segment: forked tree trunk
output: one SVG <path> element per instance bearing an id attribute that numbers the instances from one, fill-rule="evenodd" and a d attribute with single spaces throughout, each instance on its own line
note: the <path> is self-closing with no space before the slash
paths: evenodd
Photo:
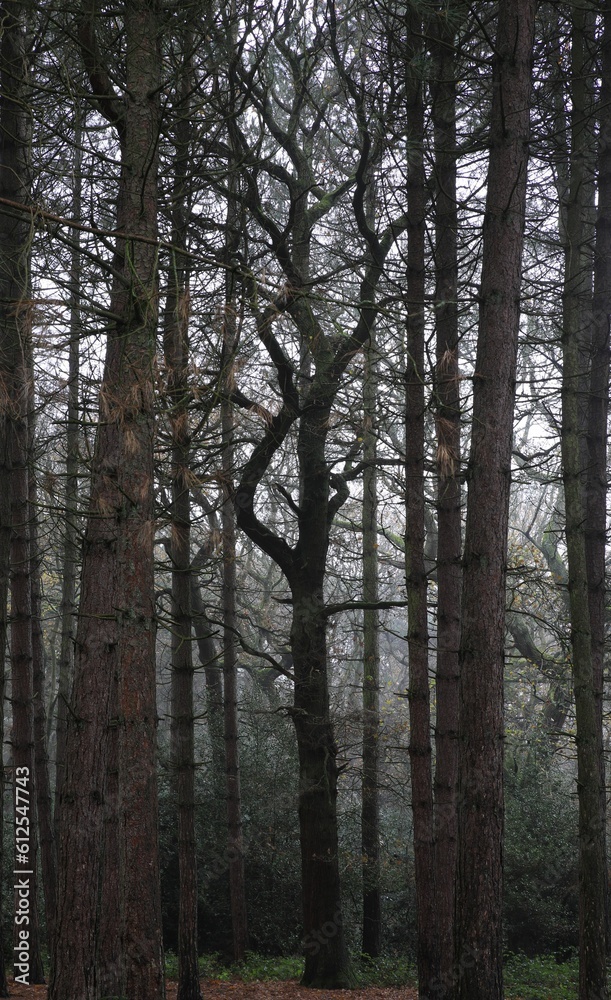
<path id="1" fill-rule="evenodd" d="M 486 205 L 483 232 L 483 253 L 479 303 L 479 326 L 474 380 L 472 434 L 468 474 L 468 499 L 465 543 L 460 666 L 458 858 L 455 945 L 456 1000 L 501 1000 L 503 993 L 502 879 L 503 793 L 505 586 L 513 414 L 520 307 L 521 263 L 524 226 L 535 0 L 518 0 L 500 6 L 495 50 Z"/>
<path id="2" fill-rule="evenodd" d="M 305 968 L 301 983 L 312 988 L 347 988 L 354 984 L 347 952 L 341 905 L 337 823 L 337 751 L 330 712 L 327 671 L 326 620 L 323 591 L 331 516 L 329 469 L 324 454 L 330 414 L 329 392 L 335 393 L 328 367 L 322 359 L 309 387 L 309 406 L 300 421 L 297 448 L 300 474 L 299 539 L 294 549 L 259 521 L 253 510 L 254 493 L 272 455 L 281 444 L 296 416 L 292 406 L 287 406 L 271 420 L 266 434 L 246 464 L 235 499 L 239 525 L 283 568 L 291 590 L 293 609 L 291 641 L 295 679 L 293 715 L 297 738 L 299 765 L 299 811 Z"/>

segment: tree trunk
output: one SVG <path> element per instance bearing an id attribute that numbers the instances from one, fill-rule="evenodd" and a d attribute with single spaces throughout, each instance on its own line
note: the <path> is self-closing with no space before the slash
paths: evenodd
<path id="1" fill-rule="evenodd" d="M 12 756 L 15 776 L 24 779 L 24 784 L 14 783 L 15 831 L 20 836 L 27 831 L 27 864 L 18 878 L 22 886 L 14 898 L 18 907 L 20 896 L 27 901 L 27 923 L 14 924 L 14 943 L 18 945 L 20 932 L 27 929 L 29 958 L 20 971 L 24 982 L 44 982 L 39 950 L 36 902 L 36 838 L 31 611 L 28 470 L 28 418 L 30 373 L 28 368 L 31 346 L 30 224 L 27 215 L 14 209 L 1 215 L 1 312 L 3 413 L 10 507 L 10 560 L 12 723 Z M 29 155 L 31 126 L 28 87 L 28 57 L 25 50 L 24 9 L 19 3 L 2 10 L 0 135 L 2 146 L 0 173 L 0 193 L 11 202 L 26 206 L 29 198 L 30 160 Z M 17 843 L 15 867 L 19 868 L 25 849 L 20 851 Z"/>
<path id="2" fill-rule="evenodd" d="M 410 15 L 410 42 L 407 48 L 406 77 L 407 81 L 408 207 L 407 295 L 407 352 L 405 378 L 405 425 L 406 429 L 405 498 L 406 509 L 405 556 L 408 620 L 410 741 L 409 746 L 413 827 L 418 945 L 417 955 L 419 994 L 425 1000 L 439 973 L 437 940 L 430 718 L 430 696 L 428 670 L 428 614 L 427 579 L 424 554 L 425 539 L 424 451 L 425 447 L 425 399 L 424 340 L 425 258 L 424 233 L 426 198 L 423 152 L 424 116 L 422 70 L 422 20 L 412 8 Z"/>
<path id="3" fill-rule="evenodd" d="M 508 511 L 523 236 L 524 228 L 534 10 L 534 0 L 519 0 L 500 6 L 494 69 L 486 207 L 484 222 L 479 327 L 474 382 L 472 434 L 468 474 L 468 501 L 465 543 L 460 672 L 458 855 L 456 906 L 455 952 L 456 1000 L 502 1000 L 502 878 L 503 810 L 503 685 Z"/>
<path id="4" fill-rule="evenodd" d="M 342 989 L 353 985 L 348 965 L 341 906 L 337 825 L 337 750 L 330 717 L 327 675 L 326 624 L 323 612 L 322 591 L 307 587 L 293 589 L 293 616 L 291 643 L 296 681 L 293 717 L 296 729 L 300 772 L 299 787 L 299 813 L 302 871 L 302 887 L 305 966 L 301 984 L 313 988 Z"/>
<path id="5" fill-rule="evenodd" d="M 586 425 L 584 407 L 591 334 L 589 323 L 590 266 L 586 240 L 585 202 L 584 193 L 587 189 L 584 160 L 591 141 L 591 131 L 587 120 L 588 102 L 584 78 L 586 63 L 584 9 L 574 8 L 571 56 L 571 90 L 572 108 L 570 178 L 566 219 L 565 284 L 563 304 L 562 455 L 565 506 L 573 681 L 575 700 L 579 814 L 579 1000 L 602 1000 L 607 996 L 606 977 L 605 861 L 602 816 L 601 760 L 599 748 L 602 739 L 600 705 L 596 698 L 590 613 L 597 607 L 590 607 L 594 566 L 588 574 L 586 539 L 586 462 L 585 451 Z"/>
<path id="6" fill-rule="evenodd" d="M 203 597 L 196 573 L 199 561 L 196 556 L 191 567 L 191 602 L 194 628 L 200 665 L 204 668 L 206 688 L 206 713 L 210 743 L 214 808 L 213 821 L 217 829 L 217 822 L 225 822 L 221 815 L 224 809 L 225 781 L 224 727 L 223 718 L 223 673 L 219 665 L 220 659 L 214 638 L 215 631 L 207 619 Z"/>
<path id="7" fill-rule="evenodd" d="M 235 463 L 233 406 L 229 398 L 235 387 L 233 371 L 237 341 L 235 276 L 232 271 L 233 257 L 239 247 L 238 208 L 233 189 L 229 196 L 227 216 L 226 293 L 223 329 L 223 399 L 221 404 L 223 505 L 221 510 L 223 563 L 222 597 L 223 619 L 223 653 L 224 729 L 229 876 L 234 961 L 244 961 L 248 940 L 239 755 L 237 640 L 236 587 L 237 583 L 236 562 L 236 535 L 235 516 L 232 503 Z"/>
<path id="8" fill-rule="evenodd" d="M 189 103 L 191 80 L 190 56 L 191 42 L 186 36 L 182 45 L 185 64 L 181 71 L 179 102 L 176 109 L 174 186 L 172 220 L 172 244 L 175 249 L 172 257 L 166 304 L 164 341 L 167 376 L 167 393 L 172 440 L 171 532 L 172 596 L 171 766 L 176 782 L 178 825 L 179 885 L 178 962 L 179 969 L 178 1000 L 196 1000 L 200 999 L 197 940 L 197 911 L 198 901 L 195 808 L 194 713 L 191 588 L 191 510 L 189 480 L 191 442 L 189 422 L 189 278 L 185 254 L 187 239 L 187 179 L 190 138 Z"/>
<path id="9" fill-rule="evenodd" d="M 30 463 L 29 486 L 30 536 L 30 563 L 32 648 L 33 664 L 33 714 L 34 766 L 36 797 L 37 827 L 40 847 L 42 882 L 43 887 L 48 951 L 52 948 L 56 908 L 56 855 L 52 816 L 52 806 L 46 733 L 45 684 L 45 659 L 42 626 L 41 587 L 41 556 L 39 548 L 37 494 L 34 464 L 35 432 L 33 414 L 34 399 L 31 399 L 30 415 Z"/>
<path id="10" fill-rule="evenodd" d="M 295 409 L 287 403 L 269 425 L 266 434 L 246 464 L 235 499 L 239 525 L 281 566 L 291 589 L 293 609 L 291 640 L 295 681 L 293 716 L 297 736 L 299 765 L 299 809 L 305 966 L 302 985 L 315 988 L 349 988 L 353 983 L 345 941 L 341 907 L 337 823 L 337 752 L 330 713 L 327 671 L 326 624 L 323 590 L 332 508 L 330 502 L 330 473 L 324 454 L 330 411 L 329 395 L 335 392 L 329 369 L 329 357 L 323 353 L 308 389 L 308 404 L 300 420 L 297 450 L 300 482 L 299 537 L 294 549 L 257 519 L 253 507 L 255 491 L 271 457 L 282 442 L 295 418 Z M 297 403 L 291 387 L 289 397 Z"/>
<path id="11" fill-rule="evenodd" d="M 59 675 L 56 705 L 54 838 L 57 847 L 59 837 L 59 810 L 57 806 L 61 798 L 65 769 L 65 752 L 66 722 L 73 672 L 74 652 L 76 579 L 79 560 L 78 537 L 79 407 L 79 375 L 81 319 L 81 261 L 79 249 L 79 233 L 77 229 L 72 235 L 74 246 L 72 250 L 69 279 L 70 297 L 70 333 L 68 361 L 66 448 L 66 479 L 64 507 L 64 534 L 62 558 L 61 637 L 58 671 Z M 81 151 L 82 133 L 80 118 L 81 112 L 77 104 L 74 138 L 74 159 L 72 201 L 72 218 L 81 219 L 82 197 Z"/>
<path id="12" fill-rule="evenodd" d="M 457 834 L 459 659 L 462 573 L 461 569 L 460 404 L 460 387 L 458 361 L 457 240 L 458 219 L 456 193 L 456 93 L 454 45 L 455 32 L 444 12 L 435 15 L 432 23 L 434 67 L 431 85 L 435 151 L 435 277 L 436 360 L 435 387 L 437 441 L 437 603 L 436 712 L 435 735 L 436 761 L 434 782 L 435 838 L 435 878 L 440 976 L 436 997 L 440 1000 L 450 1000 L 452 988 L 453 948 Z"/>
<path id="13" fill-rule="evenodd" d="M 605 566 L 606 544 L 608 403 L 609 385 L 609 340 L 611 309 L 611 4 L 604 3 L 604 18 L 601 59 L 601 87 L 599 113 L 598 190 L 594 267 L 593 315 L 587 437 L 588 463 L 585 536 L 594 692 L 596 707 L 601 799 L 601 831 L 604 839 L 603 854 L 606 862 L 606 788 L 603 740 L 603 699 L 606 610 L 606 581 Z M 603 880 L 607 929 L 607 950 L 610 942 L 609 921 L 608 875 Z"/>
<path id="14" fill-rule="evenodd" d="M 381 953 L 380 839 L 379 822 L 379 729 L 380 722 L 379 701 L 379 613 L 373 607 L 363 611 L 363 728 L 361 824 L 362 840 L 363 923 L 362 953 L 376 959 Z M 375 332 L 372 328 L 370 342 L 365 351 L 364 373 L 363 440 L 363 458 L 365 465 L 363 476 L 362 537 L 363 557 L 363 601 L 375 604 L 378 600 L 377 467 L 377 423 L 376 418 L 377 394 L 376 347 Z"/>
<path id="15" fill-rule="evenodd" d="M 121 173 L 116 229 L 130 236 L 118 240 L 114 267 L 123 274 L 114 287 L 111 313 L 117 318 L 109 330 L 85 542 L 72 703 L 67 728 L 65 781 L 61 800 L 57 929 L 50 992 L 50 1000 L 97 1000 L 112 992 L 137 1000 L 162 1000 L 164 992 L 159 879 L 156 771 L 155 624 L 153 565 L 154 516 L 153 507 L 153 380 L 157 307 L 156 284 L 156 234 L 157 208 L 156 147 L 159 130 L 159 26 L 156 6 L 139 0 L 128 0 L 123 7 L 126 40 L 126 88 L 123 102 L 111 92 L 98 93 L 106 80 L 95 38 L 95 15 L 86 11 L 79 26 L 85 59 L 100 107 L 117 128 L 121 145 Z"/>

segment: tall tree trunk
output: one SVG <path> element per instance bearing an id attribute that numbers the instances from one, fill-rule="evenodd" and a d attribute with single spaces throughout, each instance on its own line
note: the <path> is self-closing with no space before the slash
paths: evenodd
<path id="1" fill-rule="evenodd" d="M 62 558 L 61 636 L 58 672 L 59 676 L 56 704 L 54 837 L 57 846 L 59 838 L 59 810 L 57 806 L 61 798 L 65 769 L 65 752 L 66 722 L 73 672 L 74 651 L 76 578 L 79 559 L 78 540 L 79 404 L 79 378 L 81 315 L 81 261 L 79 245 L 79 233 L 76 229 L 72 235 L 73 245 L 69 272 L 70 314 L 68 363 L 65 490 L 64 511 L 65 516 Z M 72 218 L 81 219 L 82 201 L 82 143 L 81 112 L 77 103 L 75 114 L 72 208 Z"/>
<path id="2" fill-rule="evenodd" d="M 603 737 L 603 700 L 606 609 L 606 577 L 605 573 L 607 493 L 608 489 L 607 466 L 610 327 L 611 318 L 611 3 L 604 3 L 601 63 L 601 91 L 599 101 L 598 196 L 595 241 L 591 361 L 587 429 L 588 462 L 585 539 L 587 567 L 594 695 L 596 704 L 598 749 L 600 772 L 601 814 L 600 821 L 603 840 L 603 856 L 606 860 L 606 788 Z M 608 874 L 603 880 L 607 930 L 607 951 L 610 943 Z"/>
<path id="3" fill-rule="evenodd" d="M 456 90 L 454 45 L 455 31 L 444 10 L 433 16 L 433 50 L 432 111 L 435 151 L 435 277 L 436 360 L 435 387 L 437 441 L 437 625 L 434 806 L 435 816 L 435 880 L 440 972 L 437 1000 L 450 1000 L 452 989 L 454 914 L 457 837 L 459 659 L 462 573 L 461 569 L 460 404 L 460 388 L 458 362 L 457 247 L 458 218 L 456 192 Z"/>
<path id="4" fill-rule="evenodd" d="M 379 826 L 379 727 L 380 723 L 379 700 L 379 613 L 374 607 L 363 611 L 363 727 L 361 823 L 362 847 L 363 920 L 362 953 L 376 959 L 381 953 L 380 833 Z M 363 397 L 363 458 L 365 465 L 363 476 L 362 535 L 363 559 L 363 601 L 375 604 L 378 600 L 377 470 L 377 367 L 375 331 L 372 327 L 370 342 L 365 349 Z"/>
<path id="5" fill-rule="evenodd" d="M 32 654 L 28 469 L 28 414 L 30 395 L 30 372 L 28 368 L 31 346 L 30 226 L 27 214 L 14 208 L 2 214 L 2 259 L 1 320 L 5 446 L 7 451 L 11 535 L 10 540 L 10 560 L 12 725 L 12 756 L 15 776 L 27 777 L 27 787 L 14 782 L 15 830 L 28 831 L 29 860 L 19 879 L 22 886 L 18 892 L 28 903 L 28 944 L 29 958 L 22 982 L 44 982 L 39 948 L 36 893 L 36 837 Z M 2 10 L 1 72 L 0 137 L 2 141 L 1 194 L 15 204 L 26 206 L 29 198 L 31 121 L 28 90 L 28 57 L 25 50 L 25 14 L 22 4 L 15 4 Z M 16 921 L 14 928 L 15 945 L 19 940 L 19 927 Z"/>
<path id="6" fill-rule="evenodd" d="M 521 263 L 524 228 L 535 0 L 518 0 L 500 6 L 495 52 L 482 267 L 479 301 L 479 325 L 474 382 L 471 448 L 469 462 L 460 656 L 459 789 L 455 953 L 458 1000 L 501 1000 L 503 993 L 502 887 L 504 694 L 503 689 L 507 539 L 513 416 L 520 307 Z"/>
<path id="7" fill-rule="evenodd" d="M 434 855 L 433 800 L 430 725 L 429 654 L 427 579 L 424 554 L 425 537 L 424 451 L 425 447 L 425 390 L 424 347 L 425 253 L 424 236 L 426 197 L 423 151 L 424 117 L 422 67 L 422 20 L 412 7 L 409 19 L 410 42 L 407 48 L 407 115 L 408 173 L 407 330 L 407 352 L 405 378 L 405 425 L 406 429 L 405 500 L 406 505 L 405 558 L 408 611 L 408 627 L 410 738 L 409 746 L 413 824 L 418 945 L 417 954 L 419 992 L 423 1000 L 428 1000 L 429 991 L 438 978 L 438 960 Z"/>
<path id="8" fill-rule="evenodd" d="M 42 625 L 41 564 L 38 524 L 38 503 L 35 470 L 35 440 L 34 401 L 31 397 L 29 414 L 30 428 L 30 456 L 29 489 L 31 617 L 33 670 L 33 725 L 37 826 L 40 849 L 48 950 L 52 948 L 56 908 L 56 855 L 52 816 L 52 806 L 46 733 L 45 682 L 45 660 Z"/>
<path id="9" fill-rule="evenodd" d="M 197 861 L 195 823 L 194 712 L 191 589 L 191 510 L 189 480 L 191 442 L 189 422 L 189 278 L 186 259 L 188 203 L 187 182 L 190 140 L 189 99 L 192 73 L 188 54 L 192 44 L 187 34 L 183 42 L 184 65 L 181 72 L 180 101 L 176 109 L 175 160 L 172 223 L 172 244 L 175 249 L 172 257 L 166 307 L 164 339 L 168 386 L 169 417 L 172 439 L 171 533 L 172 603 L 171 765 L 176 781 L 178 817 L 179 891 L 178 959 L 179 973 L 178 1000 L 199 1000 L 201 993 L 199 983 L 197 940 Z"/>
<path id="10" fill-rule="evenodd" d="M 216 829 L 216 820 L 220 823 L 224 821 L 225 772 L 223 704 L 223 676 L 219 655 L 214 638 L 215 630 L 207 618 L 203 596 L 196 572 L 209 556 L 201 559 L 201 551 L 193 561 L 191 569 L 191 603 L 194 629 L 200 665 L 204 668 L 206 687 L 206 713 L 210 743 L 213 796 L 215 809 L 213 817 Z"/>
<path id="11" fill-rule="evenodd" d="M 225 310 L 223 326 L 223 397 L 221 405 L 223 506 L 221 511 L 223 564 L 222 598 L 223 618 L 223 658 L 224 726 L 229 874 L 234 961 L 242 961 L 245 957 L 248 940 L 239 756 L 236 588 L 237 582 L 235 516 L 232 503 L 235 463 L 233 406 L 229 398 L 235 387 L 233 371 L 237 346 L 237 329 L 235 275 L 232 270 L 233 258 L 238 249 L 240 240 L 238 208 L 233 189 L 229 195 L 227 218 L 227 236 Z M 233 177 L 229 184 L 236 184 Z"/>
<path id="12" fill-rule="evenodd" d="M 67 729 L 65 782 L 61 799 L 57 926 L 50 991 L 50 1000 L 97 1000 L 113 992 L 137 1000 L 162 1000 L 164 993 L 159 876 L 156 767 L 155 624 L 153 565 L 154 518 L 153 503 L 153 379 L 157 309 L 156 281 L 157 183 L 156 149 L 159 130 L 159 25 L 157 7 L 146 0 L 126 0 L 123 9 L 126 43 L 124 100 L 112 92 L 95 37 L 95 11 L 84 10 L 79 26 L 84 58 L 100 108 L 117 128 L 121 147 L 121 173 L 117 215 L 118 238 L 114 269 L 122 273 L 113 290 L 111 313 L 117 318 L 109 330 L 84 551 L 73 694 Z"/>
<path id="13" fill-rule="evenodd" d="M 346 988 L 354 984 L 347 953 L 341 906 L 337 819 L 337 751 L 330 712 L 327 668 L 326 617 L 323 592 L 330 526 L 334 506 L 330 501 L 330 471 L 324 454 L 331 406 L 327 396 L 335 391 L 330 373 L 329 355 L 322 355 L 308 390 L 308 404 L 300 421 L 297 448 L 300 479 L 299 538 L 294 549 L 263 524 L 254 513 L 254 494 L 273 453 L 281 444 L 295 418 L 297 399 L 291 380 L 287 382 L 287 397 L 291 400 L 269 424 L 266 433 L 245 466 L 235 499 L 239 525 L 272 557 L 285 573 L 291 590 L 293 609 L 291 636 L 295 685 L 292 714 L 297 736 L 299 767 L 299 811 L 305 967 L 301 983 L 312 988 Z M 300 322 L 308 322 L 300 311 Z"/>
<path id="14" fill-rule="evenodd" d="M 305 965 L 302 985 L 314 988 L 347 988 L 353 985 L 348 965 L 341 906 L 337 824 L 337 751 L 330 714 L 327 673 L 326 623 L 323 609 L 321 580 L 320 588 L 315 590 L 307 583 L 293 587 L 293 620 L 291 632 L 291 644 L 296 681 L 293 715 L 297 736 L 300 774 L 299 801 Z"/>
<path id="15" fill-rule="evenodd" d="M 562 453 L 565 506 L 573 681 L 576 717 L 579 818 L 579 1000 L 601 1000 L 607 996 L 606 977 L 605 861 L 601 800 L 601 760 L 599 752 L 602 719 L 595 691 L 590 598 L 595 596 L 589 584 L 593 583 L 593 568 L 588 573 L 586 539 L 586 465 L 585 444 L 587 425 L 584 412 L 586 403 L 587 365 L 591 342 L 590 313 L 590 261 L 586 243 L 585 194 L 588 184 L 585 168 L 586 154 L 591 141 L 591 123 L 587 119 L 589 102 L 586 89 L 585 10 L 576 7 L 573 11 L 571 59 L 571 147 L 569 191 L 566 216 L 565 283 L 563 303 Z"/>

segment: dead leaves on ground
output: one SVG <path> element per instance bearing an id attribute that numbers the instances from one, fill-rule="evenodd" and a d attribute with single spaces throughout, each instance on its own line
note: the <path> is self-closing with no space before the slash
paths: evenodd
<path id="1" fill-rule="evenodd" d="M 311 990 L 301 987 L 297 980 L 244 983 L 240 981 L 226 982 L 215 980 L 201 980 L 202 1000 L 417 1000 L 417 992 L 411 988 L 372 988 L 353 990 Z M 48 988 L 44 985 L 25 986 L 9 979 L 9 991 L 11 996 L 20 1000 L 46 1000 Z M 167 982 L 167 1000 L 176 1000 L 177 983 L 171 981 Z"/>

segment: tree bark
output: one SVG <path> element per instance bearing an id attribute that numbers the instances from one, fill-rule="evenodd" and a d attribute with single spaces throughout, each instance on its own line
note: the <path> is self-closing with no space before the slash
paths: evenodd
<path id="1" fill-rule="evenodd" d="M 175 155 L 172 222 L 172 256 L 166 303 L 164 339 L 171 438 L 171 520 L 172 607 L 171 766 L 176 783 L 178 823 L 179 887 L 178 962 L 179 971 L 177 1000 L 200 1000 L 197 937 L 197 910 L 198 904 L 195 805 L 194 714 L 191 589 L 191 507 L 189 483 L 191 448 L 189 420 L 189 275 L 185 253 L 187 246 L 188 191 L 187 184 L 190 140 L 189 101 L 191 83 L 190 50 L 192 44 L 188 36 L 183 41 L 183 65 L 179 85 L 179 97 L 175 111 L 177 122 L 174 135 Z"/>
<path id="2" fill-rule="evenodd" d="M 235 455 L 234 442 L 234 413 L 230 397 L 235 387 L 233 372 L 237 347 L 236 279 L 232 269 L 240 240 L 238 207 L 233 187 L 236 180 L 231 177 L 227 219 L 226 272 L 222 363 L 223 397 L 221 406 L 223 503 L 221 512 L 223 565 L 222 594 L 223 624 L 223 691 L 227 821 L 230 897 L 234 961 L 244 961 L 248 942 L 239 753 L 237 622 L 236 599 L 237 576 L 236 557 L 236 527 L 232 499 L 234 488 Z"/>
<path id="3" fill-rule="evenodd" d="M 33 665 L 33 728 L 37 826 L 41 858 L 41 869 L 44 900 L 48 951 L 52 949 L 56 908 L 56 854 L 52 815 L 52 805 L 46 732 L 45 685 L 45 658 L 42 627 L 41 556 L 39 544 L 37 494 L 35 471 L 35 430 L 33 413 L 34 401 L 31 397 L 29 414 L 30 430 L 29 509 L 30 513 L 30 564 L 32 649 Z"/>
<path id="4" fill-rule="evenodd" d="M 472 435 L 468 472 L 468 500 L 465 544 L 460 673 L 458 852 L 455 937 L 456 1000 L 501 1000 L 503 995 L 502 882 L 503 810 L 503 689 L 506 559 L 513 414 L 520 307 L 521 260 L 524 226 L 535 0 L 519 0 L 500 6 L 494 65 L 489 161 L 484 229 L 478 341 L 474 379 Z"/>
<path id="5" fill-rule="evenodd" d="M 65 781 L 61 800 L 57 929 L 50 989 L 50 1000 L 98 1000 L 112 992 L 138 1000 L 162 1000 L 164 993 L 159 877 L 156 770 L 155 625 L 153 566 L 154 515 L 153 510 L 153 378 L 156 328 L 157 144 L 159 128 L 159 26 L 157 8 L 146 0 L 127 0 L 123 7 L 126 40 L 125 95 L 123 101 L 107 88 L 95 36 L 95 11 L 84 10 L 79 26 L 84 58 L 100 108 L 117 128 L 121 149 L 121 173 L 117 212 L 118 238 L 114 264 L 121 277 L 115 283 L 110 311 L 117 318 L 109 329 L 84 552 L 73 693 L 67 728 Z"/>
<path id="6" fill-rule="evenodd" d="M 411 7 L 409 19 L 410 42 L 407 47 L 406 82 L 407 98 L 408 230 L 406 307 L 407 311 L 407 351 L 405 377 L 405 503 L 406 507 L 405 562 L 408 611 L 408 628 L 410 741 L 409 747 L 413 824 L 417 929 L 418 935 L 417 957 L 419 995 L 428 1000 L 432 986 L 439 977 L 434 856 L 432 765 L 429 674 L 428 591 L 424 552 L 425 542 L 424 454 L 425 448 L 425 312 L 425 224 L 426 196 L 423 152 L 424 116 L 422 65 L 422 44 L 423 28 L 421 16 Z"/>
<path id="7" fill-rule="evenodd" d="M 569 190 L 566 214 L 565 279 L 563 302 L 562 351 L 563 355 L 561 444 L 565 506 L 573 682 L 575 700 L 579 821 L 579 1000 L 603 1000 L 607 997 L 606 974 L 606 929 L 605 896 L 606 865 L 604 846 L 600 744 L 602 740 L 601 690 L 597 701 L 591 616 L 598 627 L 594 570 L 600 568 L 598 561 L 588 570 L 588 555 L 600 556 L 598 552 L 587 551 L 586 482 L 592 483 L 592 472 L 586 473 L 586 416 L 587 366 L 591 347 L 589 254 L 586 245 L 585 195 L 588 179 L 585 173 L 585 161 L 591 138 L 585 77 L 585 10 L 575 7 L 573 14 L 571 57 L 571 149 Z M 589 396 L 591 408 L 595 397 Z"/>
<path id="8" fill-rule="evenodd" d="M 381 953 L 381 930 L 379 778 L 379 730 L 380 722 L 379 699 L 379 613 L 373 607 L 363 611 L 363 726 L 361 822 L 362 840 L 363 925 L 362 942 L 362 953 L 376 959 Z M 377 396 L 377 348 L 374 328 L 372 328 L 369 345 L 365 349 L 364 373 L 363 440 L 363 458 L 365 465 L 363 476 L 362 539 L 363 559 L 363 600 L 375 604 L 378 600 L 377 467 L 377 422 L 376 418 Z"/>
<path id="9" fill-rule="evenodd" d="M 65 767 L 65 743 L 68 707 L 73 674 L 74 652 L 76 583 L 79 559 L 78 540 L 79 403 L 79 374 L 81 319 L 81 262 L 79 250 L 79 234 L 76 230 L 72 236 L 74 246 L 71 253 L 69 281 L 70 295 L 70 315 L 68 364 L 65 491 L 64 510 L 64 533 L 62 559 L 61 638 L 58 671 L 59 676 L 56 702 L 54 838 L 57 847 L 59 837 L 59 810 L 57 806 L 61 798 Z M 72 201 L 72 218 L 81 219 L 82 200 L 81 145 L 82 140 L 81 111 L 77 104 L 74 137 L 74 159 Z"/>
<path id="10" fill-rule="evenodd" d="M 291 387 L 286 395 L 296 406 L 287 403 L 270 424 L 265 437 L 255 449 L 244 470 L 236 495 L 237 523 L 272 556 L 285 573 L 291 590 L 293 609 L 291 640 L 295 681 L 293 716 L 297 736 L 299 765 L 299 810 L 305 964 L 302 985 L 315 988 L 347 988 L 353 984 L 346 948 L 341 906 L 337 822 L 337 751 L 330 714 L 327 668 L 326 624 L 323 590 L 332 509 L 330 503 L 330 474 L 324 453 L 334 386 L 327 354 L 317 358 L 316 370 L 309 387 L 306 408 L 299 422 L 297 450 L 300 483 L 299 536 L 294 549 L 259 521 L 253 510 L 254 492 L 271 457 L 281 443 L 295 417 L 297 399 Z M 300 311 L 300 322 L 308 322 Z"/>
<path id="11" fill-rule="evenodd" d="M 435 737 L 436 761 L 434 781 L 435 873 L 440 977 L 437 992 L 438 1000 L 450 1000 L 452 989 L 454 915 L 457 837 L 458 727 L 459 695 L 459 657 L 462 583 L 461 550 L 462 541 L 460 467 L 461 453 L 458 306 L 456 159 L 456 90 L 454 46 L 455 29 L 443 11 L 434 15 L 432 24 L 433 46 L 432 110 L 435 156 L 435 296 L 436 352 L 435 389 L 437 441 L 437 644 L 435 694 L 436 706 Z"/>
<path id="12" fill-rule="evenodd" d="M 31 235 L 28 216 L 14 209 L 2 212 L 0 315 L 2 346 L 2 389 L 8 495 L 10 499 L 10 591 L 11 613 L 10 646 L 12 698 L 12 760 L 15 776 L 27 777 L 27 784 L 20 787 L 14 778 L 15 832 L 25 816 L 16 812 L 26 807 L 27 821 L 20 828 L 26 830 L 31 861 L 20 880 L 29 903 L 27 931 L 29 952 L 27 983 L 44 982 L 39 949 L 36 895 L 36 830 L 33 706 L 32 618 L 30 560 L 28 460 L 28 414 L 30 395 L 31 307 L 30 259 Z M 25 48 L 25 11 L 20 3 L 2 9 L 0 133 L 1 142 L 0 193 L 14 204 L 26 206 L 29 201 L 31 117 L 28 88 L 29 60 Z M 14 941 L 18 943 L 18 926 L 14 924 Z"/>
<path id="13" fill-rule="evenodd" d="M 603 700 L 606 609 L 605 604 L 607 590 L 605 569 L 606 541 L 608 412 L 611 311 L 611 4 L 605 2 L 603 12 L 603 28 L 601 58 L 601 87 L 598 116 L 599 132 L 598 159 L 598 198 L 595 237 L 591 359 L 587 432 L 588 464 L 585 536 L 594 692 L 596 708 L 601 800 L 601 829 L 604 840 L 603 855 L 606 862 L 606 783 L 603 738 Z M 610 944 L 608 874 L 604 878 L 607 936 L 607 952 Z"/>

